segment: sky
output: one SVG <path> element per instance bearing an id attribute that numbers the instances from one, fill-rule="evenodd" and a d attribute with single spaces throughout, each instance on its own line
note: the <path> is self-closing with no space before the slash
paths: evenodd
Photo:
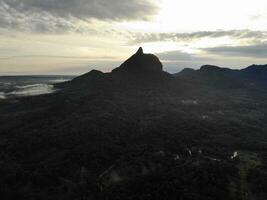
<path id="1" fill-rule="evenodd" d="M 164 70 L 173 73 L 177 72 L 184 68 L 189 67 L 196 69 L 205 64 L 209 64 L 232 68 L 243 68 L 252 64 L 267 64 L 267 0 L 126 0 L 0 0 L 0 75 L 33 74 L 81 74 L 95 69 L 107 72 L 118 66 L 141 46 L 146 53 L 156 54 L 163 62 Z"/>

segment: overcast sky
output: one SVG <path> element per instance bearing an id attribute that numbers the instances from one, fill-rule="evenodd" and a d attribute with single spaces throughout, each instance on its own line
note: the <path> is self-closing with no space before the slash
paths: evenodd
<path id="1" fill-rule="evenodd" d="M 0 75 L 15 74 L 80 74 L 94 69 L 109 71 L 118 65 L 137 50 L 138 46 L 143 46 L 145 52 L 157 54 L 163 62 L 165 70 L 171 72 L 176 72 L 186 67 L 198 68 L 205 64 L 212 64 L 224 67 L 238 68 L 245 67 L 253 63 L 260 64 L 267 64 L 267 0 L 147 0 L 7 0 L 0 0 Z"/>

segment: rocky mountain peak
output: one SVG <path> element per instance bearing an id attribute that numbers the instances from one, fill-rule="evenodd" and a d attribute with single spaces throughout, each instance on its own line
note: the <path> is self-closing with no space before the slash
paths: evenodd
<path id="1" fill-rule="evenodd" d="M 142 47 L 140 47 L 137 52 L 128 59 L 121 65 L 117 68 L 112 71 L 114 73 L 125 73 L 142 74 L 146 74 L 153 73 L 153 74 L 157 73 L 161 73 L 163 72 L 163 68 L 162 64 L 158 58 L 155 55 L 151 54 L 145 54 L 143 51 Z"/>

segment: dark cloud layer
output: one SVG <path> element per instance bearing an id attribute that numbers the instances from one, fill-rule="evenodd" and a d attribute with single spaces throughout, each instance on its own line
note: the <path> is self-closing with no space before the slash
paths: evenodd
<path id="1" fill-rule="evenodd" d="M 189 33 L 154 33 L 140 34 L 133 36 L 133 43 L 144 43 L 148 42 L 167 41 L 177 42 L 184 41 L 192 41 L 197 39 L 208 38 L 218 38 L 227 36 L 230 37 L 237 39 L 247 39 L 256 40 L 267 39 L 267 32 L 265 31 L 254 31 L 246 29 L 244 30 L 227 30 L 207 31 L 201 31 Z"/>
<path id="2" fill-rule="evenodd" d="M 31 32 L 40 33 L 61 33 L 71 31 L 79 31 L 79 27 L 76 26 L 73 21 L 69 20 L 70 21 L 60 18 L 56 18 L 46 13 L 42 14 L 35 13 L 28 15 L 30 14 L 24 13 L 20 13 L 13 9 L 8 9 L 8 10 L 3 7 L 0 7 L 0 27 L 9 30 L 27 31 Z"/>
<path id="3" fill-rule="evenodd" d="M 220 47 L 208 48 L 202 49 L 205 51 L 209 53 L 220 55 L 229 56 L 251 57 L 254 58 L 266 58 L 267 56 L 267 43 L 263 44 L 257 44 L 249 46 L 224 46 Z"/>
<path id="4" fill-rule="evenodd" d="M 16 11 L 25 13 L 26 12 L 46 12 L 51 14 L 55 16 L 64 17 L 62 18 L 74 17 L 83 19 L 94 18 L 104 20 L 109 19 L 113 20 L 134 19 L 142 19 L 147 18 L 155 14 L 158 8 L 150 1 L 146 0 L 108 0 L 0 0 L 11 8 L 16 10 Z"/>
<path id="5" fill-rule="evenodd" d="M 43 33 L 48 32 L 57 33 L 70 31 L 81 32 L 85 32 L 92 31 L 93 28 L 89 28 L 91 19 L 95 19 L 109 21 L 138 20 L 145 20 L 156 14 L 158 9 L 152 1 L 148 0 L 93 0 L 0 0 L 0 28 L 13 29 L 21 31 L 26 31 L 39 32 Z M 79 21 L 85 24 L 77 23 Z"/>

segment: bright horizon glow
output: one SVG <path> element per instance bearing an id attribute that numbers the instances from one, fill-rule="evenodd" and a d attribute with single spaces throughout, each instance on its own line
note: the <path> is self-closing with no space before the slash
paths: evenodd
<path id="1" fill-rule="evenodd" d="M 152 22 L 137 22 L 124 23 L 125 26 L 137 31 L 148 32 L 173 32 L 177 31 L 182 32 L 187 32 L 215 30 L 249 29 L 254 30 L 266 30 L 267 26 L 264 20 L 256 20 L 257 17 L 266 16 L 267 12 L 267 2 L 263 0 L 246 1 L 238 0 L 233 1 L 229 0 L 220 1 L 208 0 L 197 1 L 193 0 L 180 1 L 168 0 L 161 0 L 161 9 L 159 13 Z"/>

